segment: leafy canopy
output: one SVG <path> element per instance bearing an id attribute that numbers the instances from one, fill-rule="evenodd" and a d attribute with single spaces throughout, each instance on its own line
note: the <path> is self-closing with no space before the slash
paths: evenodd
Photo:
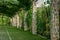
<path id="1" fill-rule="evenodd" d="M 21 8 L 25 10 L 29 10 L 31 8 L 32 2 L 31 0 L 0 0 L 0 13 L 2 13 L 10 17 L 16 14 L 16 12 L 20 11 L 21 9 Z"/>

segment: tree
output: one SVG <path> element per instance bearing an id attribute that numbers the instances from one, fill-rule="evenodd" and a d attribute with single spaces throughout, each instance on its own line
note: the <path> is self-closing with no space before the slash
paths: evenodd
<path id="1" fill-rule="evenodd" d="M 14 20 L 16 21 L 13 23 L 12 26 L 13 24 L 18 24 L 19 25 L 18 23 L 17 23 L 18 22 L 14 16 L 16 16 L 19 19 L 16 15 L 16 12 L 17 12 L 21 10 L 21 8 L 25 10 L 29 10 L 31 7 L 32 0 L 0 0 L 1 2 L 0 2 L 0 13 L 3 13 L 5 15 L 12 18 Z M 11 20 L 12 23 L 12 20 Z M 18 13 L 17 13 L 18 14 Z M 17 21 L 17 22 L 16 22 Z"/>
<path id="2" fill-rule="evenodd" d="M 59 40 L 59 13 L 58 8 L 59 10 L 58 4 L 59 0 L 51 0 L 51 22 L 50 26 L 51 34 L 51 40 Z"/>
<path id="3" fill-rule="evenodd" d="M 36 0 L 34 0 L 33 3 L 33 9 L 32 20 L 32 34 L 37 34 L 37 30 L 36 19 L 37 8 L 36 5 Z"/>
<path id="4" fill-rule="evenodd" d="M 16 17 L 16 25 L 18 29 L 20 25 L 19 18 L 19 14 L 17 12 Z"/>
<path id="5" fill-rule="evenodd" d="M 16 12 L 20 10 L 20 8 L 23 8 L 24 10 L 28 10 L 32 7 L 31 6 L 32 1 L 30 0 L 2 0 L 0 3 L 0 12 L 4 14 L 5 14 L 10 17 L 16 14 Z"/>

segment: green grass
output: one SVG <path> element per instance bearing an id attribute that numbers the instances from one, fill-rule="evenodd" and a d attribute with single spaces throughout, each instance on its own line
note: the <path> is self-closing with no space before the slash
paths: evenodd
<path id="1" fill-rule="evenodd" d="M 4 27 L 0 27 L 1 28 L 0 32 L 4 31 L 5 32 L 4 35 L 1 35 L 0 33 L 1 36 L 0 37 L 2 37 L 4 39 L 2 40 L 9 40 L 9 38 L 6 32 L 7 29 L 12 40 L 48 40 L 46 39 L 45 39 L 37 35 L 33 35 L 32 33 L 28 31 L 24 31 L 16 28 L 15 27 L 7 26 Z M 3 37 L 7 38 L 5 39 Z"/>

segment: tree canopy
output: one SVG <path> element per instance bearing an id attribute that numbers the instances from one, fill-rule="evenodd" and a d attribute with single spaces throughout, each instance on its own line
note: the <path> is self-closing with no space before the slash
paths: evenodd
<path id="1" fill-rule="evenodd" d="M 0 3 L 0 13 L 6 14 L 6 15 L 10 17 L 14 15 L 15 13 L 16 15 L 16 12 L 21 10 L 21 8 L 27 10 L 29 10 L 31 7 L 32 1 L 30 0 L 1 0 Z"/>

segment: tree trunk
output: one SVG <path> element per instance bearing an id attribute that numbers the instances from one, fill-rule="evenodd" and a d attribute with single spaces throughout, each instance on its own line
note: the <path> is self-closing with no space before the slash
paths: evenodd
<path id="1" fill-rule="evenodd" d="M 12 26 L 17 26 L 18 29 L 19 25 L 19 15 L 17 13 L 15 16 L 11 18 L 11 22 Z"/>
<path id="2" fill-rule="evenodd" d="M 60 40 L 60 0 L 59 1 L 59 5 L 58 3 L 59 7 L 59 40 Z"/>
<path id="3" fill-rule="evenodd" d="M 60 8 L 59 10 L 59 40 L 60 40 Z"/>
<path id="4" fill-rule="evenodd" d="M 20 25 L 19 19 L 19 15 L 17 14 L 16 14 L 16 22 L 17 20 L 16 25 L 18 29 Z"/>
<path id="5" fill-rule="evenodd" d="M 60 0 L 51 0 L 51 22 L 50 26 L 51 36 L 51 40 L 59 40 L 59 16 L 58 5 L 58 1 Z"/>
<path id="6" fill-rule="evenodd" d="M 16 26 L 16 17 L 13 17 L 12 16 L 11 21 L 12 26 Z"/>
<path id="7" fill-rule="evenodd" d="M 36 11 L 37 13 L 36 1 L 34 0 L 33 3 L 33 9 L 32 20 L 32 34 L 37 34 L 37 30 L 36 19 Z"/>

